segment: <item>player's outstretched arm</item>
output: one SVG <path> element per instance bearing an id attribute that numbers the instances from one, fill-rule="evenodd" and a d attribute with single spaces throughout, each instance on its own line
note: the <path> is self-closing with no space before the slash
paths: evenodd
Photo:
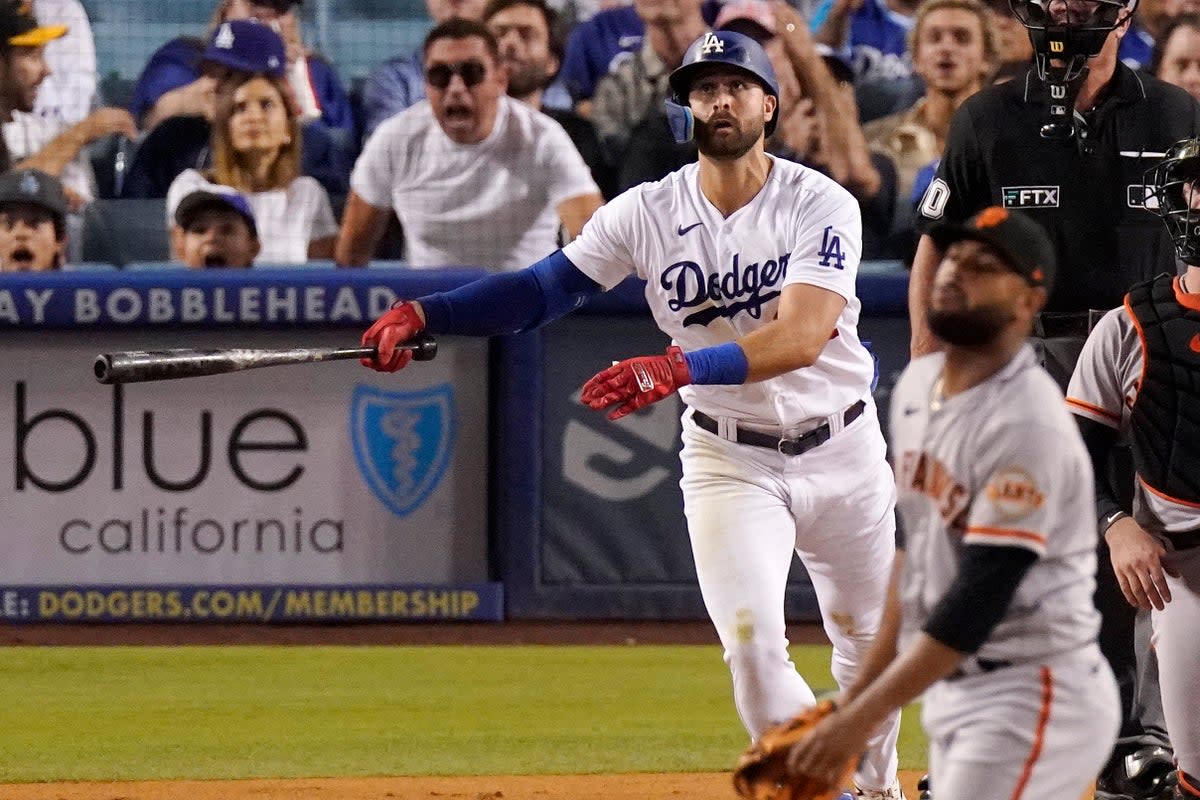
<path id="1" fill-rule="evenodd" d="M 686 353 L 673 345 L 664 355 L 639 357 L 618 362 L 597 374 L 584 385 L 581 400 L 596 410 L 611 408 L 608 418 L 615 420 L 671 395 L 681 387 L 691 384 L 737 385 L 767 379 L 813 365 L 836 329 L 837 320 L 845 306 L 845 299 L 835 292 L 808 284 L 791 284 L 784 288 L 776 319 L 738 340 Z"/>
<path id="2" fill-rule="evenodd" d="M 380 371 L 392 372 L 407 366 L 412 353 L 394 348 L 424 330 L 436 334 L 483 336 L 513 334 L 533 329 L 560 317 L 583 304 L 588 296 L 602 292 L 602 287 L 575 267 L 560 250 L 526 269 L 515 272 L 493 274 L 452 291 L 428 295 L 413 301 L 398 301 L 363 334 L 362 345 L 377 347 L 375 359 L 363 359 L 364 366 Z"/>

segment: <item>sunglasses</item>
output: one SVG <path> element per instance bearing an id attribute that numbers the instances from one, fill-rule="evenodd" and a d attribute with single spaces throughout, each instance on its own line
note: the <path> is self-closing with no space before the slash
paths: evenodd
<path id="1" fill-rule="evenodd" d="M 483 81 L 487 73 L 487 67 L 478 60 L 469 60 L 450 64 L 439 63 L 429 66 L 425 72 L 426 81 L 432 86 L 440 90 L 448 87 L 452 79 L 456 75 L 460 76 L 468 88 L 476 86 Z"/>

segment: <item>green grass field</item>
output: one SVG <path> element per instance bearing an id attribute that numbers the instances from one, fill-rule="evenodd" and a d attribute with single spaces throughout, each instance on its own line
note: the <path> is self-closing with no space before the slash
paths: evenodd
<path id="1" fill-rule="evenodd" d="M 289 647 L 79 647 L 5 648 L 0 675 L 0 782 L 79 780 L 418 775 L 455 775 L 717 771 L 727 769 L 747 742 L 732 706 L 727 672 L 717 646 L 638 646 L 622 647 Z M 832 687 L 828 647 L 794 647 L 797 664 L 818 691 Z M 908 713 L 901 739 L 901 768 L 921 769 L 926 755 L 916 713 Z"/>

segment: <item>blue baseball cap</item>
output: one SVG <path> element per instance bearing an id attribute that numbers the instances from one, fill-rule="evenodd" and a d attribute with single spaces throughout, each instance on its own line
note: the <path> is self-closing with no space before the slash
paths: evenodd
<path id="1" fill-rule="evenodd" d="M 280 35 L 270 27 L 255 20 L 233 20 L 220 23 L 202 55 L 202 62 L 215 63 L 240 72 L 283 78 L 286 74 L 286 52 L 285 45 Z"/>
<path id="2" fill-rule="evenodd" d="M 174 213 L 174 219 L 179 226 L 186 229 L 201 212 L 212 209 L 231 210 L 243 218 L 249 227 L 251 234 L 257 238 L 258 234 L 253 209 L 244 195 L 227 187 L 213 185 L 209 188 L 196 190 L 188 194 L 181 200 Z"/>

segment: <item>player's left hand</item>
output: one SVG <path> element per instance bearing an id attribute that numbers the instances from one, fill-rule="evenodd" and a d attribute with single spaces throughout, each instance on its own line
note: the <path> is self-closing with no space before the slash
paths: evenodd
<path id="1" fill-rule="evenodd" d="M 670 346 L 664 355 L 639 357 L 621 361 L 597 374 L 585 383 L 581 398 L 583 403 L 594 409 L 599 410 L 618 404 L 607 416 L 611 420 L 615 420 L 662 399 L 692 382 L 683 350 L 676 346 Z"/>

